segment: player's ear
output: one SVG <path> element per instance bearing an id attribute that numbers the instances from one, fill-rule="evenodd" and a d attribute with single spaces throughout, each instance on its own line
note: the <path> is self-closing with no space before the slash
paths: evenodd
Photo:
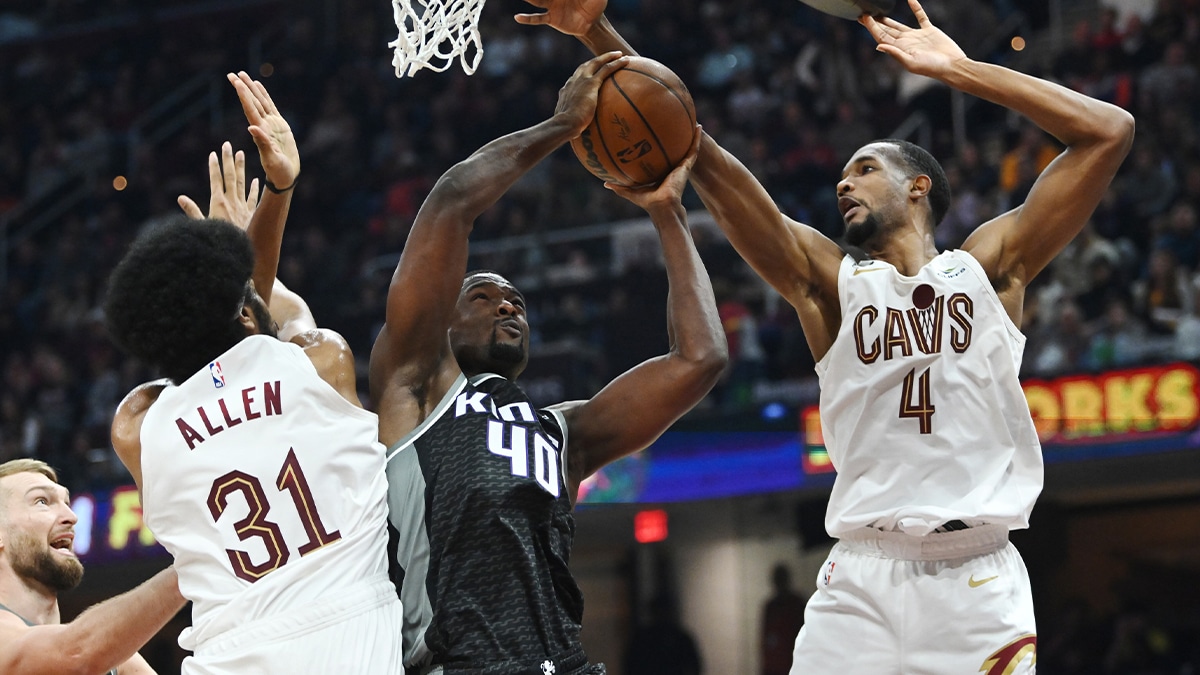
<path id="1" fill-rule="evenodd" d="M 261 333 L 262 329 L 258 326 L 253 312 L 248 304 L 242 306 L 242 308 L 237 320 L 243 327 L 247 335 L 253 335 Z"/>
<path id="2" fill-rule="evenodd" d="M 932 181 L 930 177 L 922 174 L 915 177 L 910 185 L 910 198 L 915 199 L 927 196 L 932 188 Z"/>

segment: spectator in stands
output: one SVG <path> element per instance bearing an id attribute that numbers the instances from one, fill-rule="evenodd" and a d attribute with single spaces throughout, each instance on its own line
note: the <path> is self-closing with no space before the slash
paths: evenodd
<path id="1" fill-rule="evenodd" d="M 1172 335 L 1180 318 L 1194 306 L 1191 280 L 1188 275 L 1180 266 L 1174 250 L 1166 247 L 1156 249 L 1151 253 L 1145 278 L 1138 281 L 1134 287 L 1134 299 L 1137 314 L 1141 316 L 1154 333 L 1160 335 Z"/>
<path id="2" fill-rule="evenodd" d="M 649 602 L 649 621 L 639 626 L 632 636 L 625 655 L 624 663 L 626 675 L 701 675 L 703 671 L 701 657 L 694 638 L 680 623 L 676 600 L 666 595 L 658 595 Z"/>
<path id="3" fill-rule="evenodd" d="M 1000 162 L 999 175 L 999 187 L 1009 205 L 1015 205 L 1023 203 L 1028 192 L 1034 181 L 1041 173 L 1058 155 L 1060 151 L 1051 141 L 1047 134 L 1033 124 L 1022 121 L 1015 146 L 1006 152 Z"/>
<path id="4" fill-rule="evenodd" d="M 1193 102 L 1200 80 L 1200 72 L 1188 59 L 1187 44 L 1181 41 L 1168 44 L 1161 61 L 1147 68 L 1139 78 L 1140 106 L 1142 110 L 1149 111 L 1181 101 Z"/>
<path id="5" fill-rule="evenodd" d="M 804 609 L 808 599 L 792 590 L 788 567 L 780 562 L 772 569 L 771 578 L 773 593 L 763 607 L 760 640 L 760 661 L 761 675 L 788 675 L 792 664 L 792 651 L 796 636 L 804 624 Z"/>
<path id="6" fill-rule="evenodd" d="M 1119 367 L 1127 367 L 1140 361 L 1147 350 L 1145 326 L 1132 314 L 1124 298 L 1114 295 L 1109 298 L 1105 313 L 1091 334 L 1088 354 L 1085 363 L 1091 369 L 1097 371 Z"/>

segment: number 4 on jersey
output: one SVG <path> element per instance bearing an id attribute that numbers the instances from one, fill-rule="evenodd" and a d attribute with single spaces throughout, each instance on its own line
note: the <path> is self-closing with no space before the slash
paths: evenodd
<path id="1" fill-rule="evenodd" d="M 919 420 L 921 434 L 930 434 L 932 418 L 935 412 L 935 406 L 931 403 L 929 369 L 924 370 L 918 379 L 915 375 L 915 368 L 905 376 L 903 383 L 903 391 L 900 406 L 899 417 L 904 418 L 915 418 Z"/>

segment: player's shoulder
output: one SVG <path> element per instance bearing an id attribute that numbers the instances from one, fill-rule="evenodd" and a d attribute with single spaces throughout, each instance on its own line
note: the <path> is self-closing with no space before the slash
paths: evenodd
<path id="1" fill-rule="evenodd" d="M 572 413 L 586 404 L 588 400 L 571 400 L 550 405 L 545 407 L 544 410 L 550 411 L 554 411 L 565 414 Z"/>
<path id="2" fill-rule="evenodd" d="M 126 395 L 118 406 L 113 418 L 111 429 L 111 439 L 115 450 L 126 464 L 140 452 L 140 442 L 142 424 L 147 413 L 165 390 L 171 385 L 171 381 L 165 378 L 144 383 L 136 387 Z"/>
<path id="3" fill-rule="evenodd" d="M 539 413 L 548 414 L 554 416 L 561 416 L 561 420 L 569 428 L 575 418 L 586 410 L 588 400 L 573 400 L 562 402 L 548 406 L 539 410 Z M 564 433 L 568 429 L 563 429 Z"/>
<path id="4" fill-rule="evenodd" d="M 0 610 L 0 672 L 8 672 L 21 657 L 21 638 L 32 629 L 18 616 L 10 611 Z"/>
<path id="5" fill-rule="evenodd" d="M 14 612 L 5 608 L 0 610 L 0 636 L 7 635 L 14 631 L 19 632 L 27 631 L 30 626 L 27 622 Z M 0 640 L 0 645 L 4 641 Z"/>
<path id="6" fill-rule="evenodd" d="M 171 385 L 170 379 L 165 378 L 142 383 L 134 388 L 126 395 L 117 407 L 116 417 L 120 418 L 141 417 L 147 412 L 158 399 L 164 390 Z"/>
<path id="7" fill-rule="evenodd" d="M 314 328 L 297 334 L 287 341 L 291 344 L 300 346 L 310 357 L 315 354 L 346 354 L 352 356 L 352 352 L 348 342 L 342 335 L 330 329 L 322 328 Z"/>

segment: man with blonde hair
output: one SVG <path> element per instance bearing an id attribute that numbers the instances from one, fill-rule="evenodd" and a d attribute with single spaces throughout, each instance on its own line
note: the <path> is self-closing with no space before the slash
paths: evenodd
<path id="1" fill-rule="evenodd" d="M 61 624 L 57 593 L 76 587 L 82 578 L 83 566 L 72 550 L 77 517 L 69 506 L 69 492 L 57 482 L 56 471 L 41 460 L 19 459 L 0 464 L 0 672 L 9 675 L 94 675 L 104 672 L 119 675 L 143 675 L 154 672 L 137 651 L 184 606 L 173 567 L 162 571 L 135 589 L 89 608 L 71 623 Z"/>

